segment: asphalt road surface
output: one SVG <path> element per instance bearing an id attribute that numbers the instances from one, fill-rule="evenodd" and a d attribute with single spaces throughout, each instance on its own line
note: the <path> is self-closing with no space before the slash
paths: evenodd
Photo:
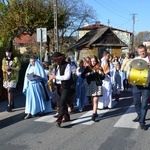
<path id="1" fill-rule="evenodd" d="M 86 106 L 84 112 L 75 112 L 71 114 L 71 121 L 62 124 L 61 128 L 55 127 L 55 118 L 52 117 L 55 112 L 45 115 L 47 116 L 35 117 L 30 119 L 17 121 L 4 127 L 0 129 L 0 150 L 150 150 L 150 128 L 146 131 L 144 131 L 139 128 L 139 124 L 132 121 L 136 116 L 133 105 L 131 92 L 127 92 L 122 95 L 121 100 L 117 103 L 113 100 L 113 108 L 109 110 L 98 110 L 99 115 L 96 122 L 91 121 L 91 117 L 92 113 L 90 105 Z M 150 125 L 150 112 L 148 111 L 146 122 L 149 127 Z"/>

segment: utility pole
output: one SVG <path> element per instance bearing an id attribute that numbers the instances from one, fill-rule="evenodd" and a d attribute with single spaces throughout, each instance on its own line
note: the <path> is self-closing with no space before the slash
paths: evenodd
<path id="1" fill-rule="evenodd" d="M 54 6 L 54 40 L 55 52 L 59 51 L 58 42 L 58 29 L 57 16 L 57 0 L 53 0 Z"/>
<path id="2" fill-rule="evenodd" d="M 132 15 L 133 24 L 133 28 L 132 41 L 132 51 L 134 47 L 134 41 L 135 29 L 134 30 L 136 18 L 134 17 L 138 14 L 134 13 L 130 15 Z"/>
<path id="3" fill-rule="evenodd" d="M 110 22 L 109 18 L 108 20 L 107 24 L 108 22 L 108 28 L 110 24 Z"/>

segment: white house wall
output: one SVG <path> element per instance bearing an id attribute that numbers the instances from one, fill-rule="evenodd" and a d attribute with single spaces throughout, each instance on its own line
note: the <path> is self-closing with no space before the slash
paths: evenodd
<path id="1" fill-rule="evenodd" d="M 121 41 L 128 45 L 129 48 L 130 46 L 130 42 L 131 40 L 130 33 L 126 32 L 124 32 L 117 30 L 112 30 L 117 36 Z"/>
<path id="2" fill-rule="evenodd" d="M 142 43 L 144 44 L 142 45 L 146 45 L 147 47 L 150 46 L 150 41 L 146 41 Z"/>
<path id="3" fill-rule="evenodd" d="M 92 30 L 79 30 L 78 35 L 79 39 L 83 37 L 86 33 L 90 32 Z"/>

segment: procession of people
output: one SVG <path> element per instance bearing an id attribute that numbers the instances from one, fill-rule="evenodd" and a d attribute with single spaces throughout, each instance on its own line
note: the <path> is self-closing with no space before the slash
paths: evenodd
<path id="1" fill-rule="evenodd" d="M 150 95 L 150 87 L 149 80 L 146 80 L 141 77 L 146 75 L 147 79 L 150 79 L 149 69 L 150 59 L 146 47 L 143 45 L 139 45 L 137 51 L 139 56 L 135 57 L 135 54 L 126 53 L 125 57 L 121 59 L 120 57 L 114 56 L 107 51 L 104 51 L 101 59 L 95 56 L 90 56 L 86 58 L 81 59 L 76 62 L 72 59 L 59 52 L 54 52 L 52 56 L 52 60 L 53 64 L 49 67 L 47 63 L 40 62 L 40 60 L 34 56 L 30 57 L 29 64 L 26 70 L 23 87 L 23 93 L 26 97 L 25 111 L 26 117 L 25 115 L 24 119 L 28 119 L 35 115 L 47 115 L 45 114 L 50 113 L 55 109 L 57 109 L 57 113 L 53 116 L 56 117 L 56 126 L 61 127 L 62 123 L 71 120 L 71 113 L 75 107 L 79 112 L 83 112 L 86 105 L 92 105 L 92 109 L 91 120 L 95 122 L 98 115 L 97 110 L 108 109 L 112 109 L 112 104 L 113 100 L 118 103 L 120 100 L 121 92 L 129 90 L 129 84 L 132 88 L 132 92 L 135 109 L 137 116 L 132 122 L 139 122 L 141 130 L 148 130 L 145 120 L 148 108 L 148 99 Z M 15 102 L 13 98 L 13 90 L 16 86 L 18 81 L 19 71 L 21 67 L 21 63 L 19 62 L 18 58 L 13 56 L 12 49 L 6 47 L 6 57 L 2 60 L 3 80 L 3 86 L 7 89 L 8 95 L 8 105 L 5 109 L 10 113 L 15 106 Z M 135 75 L 135 72 L 140 72 L 144 73 L 141 75 Z M 146 69 L 146 73 L 142 71 Z"/>

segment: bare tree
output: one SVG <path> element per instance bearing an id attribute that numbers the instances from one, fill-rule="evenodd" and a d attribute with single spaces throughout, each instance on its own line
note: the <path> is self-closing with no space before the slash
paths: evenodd
<path id="1" fill-rule="evenodd" d="M 84 25 L 85 22 L 91 23 L 92 22 L 95 20 L 95 16 L 96 16 L 94 11 L 93 8 L 86 4 L 85 4 L 83 0 L 57 0 L 58 16 L 58 18 L 62 18 L 57 21 L 64 20 L 65 20 L 65 24 L 60 28 L 58 30 L 58 36 L 59 48 L 62 52 L 64 50 L 72 44 L 76 42 L 78 39 L 77 32 L 80 27 Z M 48 31 L 48 35 L 50 38 L 50 47 L 51 51 L 54 51 L 54 30 L 50 30 Z M 62 12 L 61 14 L 62 11 L 65 15 L 65 19 L 64 16 L 61 16 Z M 64 23 L 58 22 L 62 25 Z"/>
<path id="2" fill-rule="evenodd" d="M 80 27 L 84 25 L 85 22 L 93 22 L 93 21 L 95 18 L 95 14 L 93 8 L 83 2 L 83 0 L 58 0 L 58 7 L 64 6 L 66 14 L 68 14 L 68 17 L 66 21 L 66 27 L 60 30 L 59 31 L 59 35 L 61 38 L 61 43 L 59 44 L 63 44 L 65 41 L 63 40 L 65 36 L 69 37 L 78 35 L 77 34 L 77 31 Z"/>

